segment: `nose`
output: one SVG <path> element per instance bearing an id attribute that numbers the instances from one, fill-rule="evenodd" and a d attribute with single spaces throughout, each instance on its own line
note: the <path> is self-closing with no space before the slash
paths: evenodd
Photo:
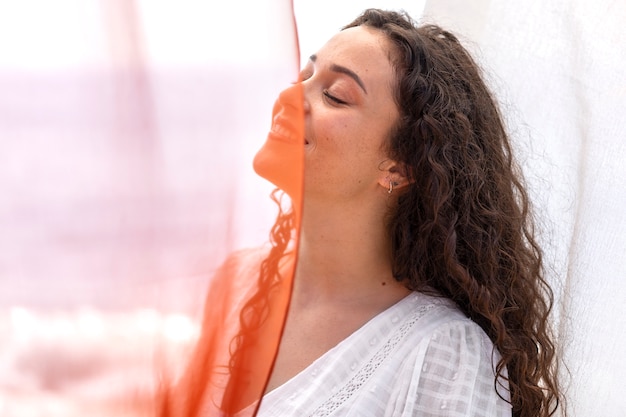
<path id="1" fill-rule="evenodd" d="M 303 108 L 304 114 L 309 114 L 310 110 L 310 105 L 305 92 L 303 90 Z"/>
<path id="2" fill-rule="evenodd" d="M 274 115 L 275 115 L 282 111 L 287 111 L 289 112 L 296 111 L 296 114 L 301 112 L 306 113 L 309 111 L 309 105 L 306 99 L 304 86 L 302 82 L 297 82 L 282 91 L 279 95 L 278 99 L 275 103 L 274 110 Z"/>
<path id="3" fill-rule="evenodd" d="M 302 101 L 303 97 L 303 87 L 301 82 L 297 82 L 282 91 L 279 96 L 279 101 L 285 105 L 295 106 L 299 106 Z"/>
<path id="4" fill-rule="evenodd" d="M 303 110 L 305 115 L 310 113 L 310 104 L 308 100 L 307 88 L 308 84 L 307 80 L 303 80 L 305 81 L 300 81 L 299 83 L 302 87 Z"/>

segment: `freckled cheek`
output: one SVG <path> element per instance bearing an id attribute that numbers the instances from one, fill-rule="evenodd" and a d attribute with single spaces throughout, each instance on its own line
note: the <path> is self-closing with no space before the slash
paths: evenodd
<path id="1" fill-rule="evenodd" d="M 336 122 L 329 125 L 326 131 L 325 139 L 330 143 L 338 147 L 342 147 L 353 141 L 352 140 L 355 133 L 355 129 L 345 122 Z"/>

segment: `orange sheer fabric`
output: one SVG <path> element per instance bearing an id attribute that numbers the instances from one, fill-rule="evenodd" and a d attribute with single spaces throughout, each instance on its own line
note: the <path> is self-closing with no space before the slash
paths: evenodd
<path id="1" fill-rule="evenodd" d="M 282 91 L 274 106 L 271 129 L 266 142 L 255 157 L 254 166 L 258 174 L 271 181 L 291 197 L 292 206 L 287 213 L 280 213 L 271 234 L 272 249 L 254 249 L 233 253 L 213 278 L 207 297 L 201 336 L 191 361 L 176 389 L 165 393 L 162 416 L 233 415 L 240 417 L 253 416 L 264 393 L 278 349 L 291 294 L 297 249 L 297 241 L 302 199 L 303 169 L 304 119 L 302 84 L 298 83 Z"/>
<path id="2" fill-rule="evenodd" d="M 252 404 L 261 397 L 280 335 L 291 284 L 293 258 L 274 256 L 274 266 L 264 266 L 269 285 L 260 285 L 261 263 L 271 251 L 267 241 L 277 209 L 269 197 L 273 185 L 253 173 L 253 158 L 271 129 L 272 105 L 281 90 L 297 78 L 299 56 L 290 0 L 249 0 L 214 2 L 199 0 L 28 0 L 0 4 L 0 186 L 3 190 L 0 207 L 0 387 L 0 415 L 136 416 L 151 407 L 159 372 L 163 372 L 162 385 L 175 381 L 189 359 L 192 372 L 184 374 L 168 413 L 188 416 L 191 409 L 213 416 L 220 410 L 236 411 Z M 277 173 L 289 179 L 292 205 L 300 205 L 302 181 L 302 113 L 296 109 L 290 126 L 295 140 L 276 162 Z M 293 217 L 284 226 L 296 237 L 298 224 Z M 187 358 L 198 334 L 200 339 L 192 359 Z M 253 415 L 253 406 L 241 415 Z M 286 249 L 295 254 L 294 242 Z M 245 305 L 248 316 L 239 316 Z M 205 314 L 200 313 L 206 297 Z"/>

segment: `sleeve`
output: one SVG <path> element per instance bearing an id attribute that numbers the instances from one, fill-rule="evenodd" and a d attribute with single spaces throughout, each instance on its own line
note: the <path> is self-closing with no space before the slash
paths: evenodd
<path id="1" fill-rule="evenodd" d="M 397 417 L 407 417 L 411 416 L 432 417 L 511 417 L 511 411 L 507 381 L 500 377 L 496 388 L 495 366 L 500 356 L 487 336 L 478 325 L 468 320 L 459 320 L 438 327 L 422 345 L 415 350 L 417 352 L 409 367 L 405 368 L 403 399 L 395 402 L 395 411 L 387 415 Z"/>

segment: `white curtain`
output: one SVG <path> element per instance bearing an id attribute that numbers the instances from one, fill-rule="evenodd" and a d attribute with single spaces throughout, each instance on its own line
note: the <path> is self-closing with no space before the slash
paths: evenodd
<path id="1" fill-rule="evenodd" d="M 503 0 L 488 1 L 433 0 L 427 2 L 424 17 L 460 32 L 476 52 L 504 104 L 504 111 L 511 126 L 544 233 L 542 240 L 545 248 L 550 282 L 554 286 L 557 302 L 554 314 L 559 346 L 566 366 L 562 370 L 570 416 L 625 416 L 623 377 L 626 373 L 626 234 L 626 133 L 626 2 L 619 0 L 529 0 L 522 3 Z"/>

